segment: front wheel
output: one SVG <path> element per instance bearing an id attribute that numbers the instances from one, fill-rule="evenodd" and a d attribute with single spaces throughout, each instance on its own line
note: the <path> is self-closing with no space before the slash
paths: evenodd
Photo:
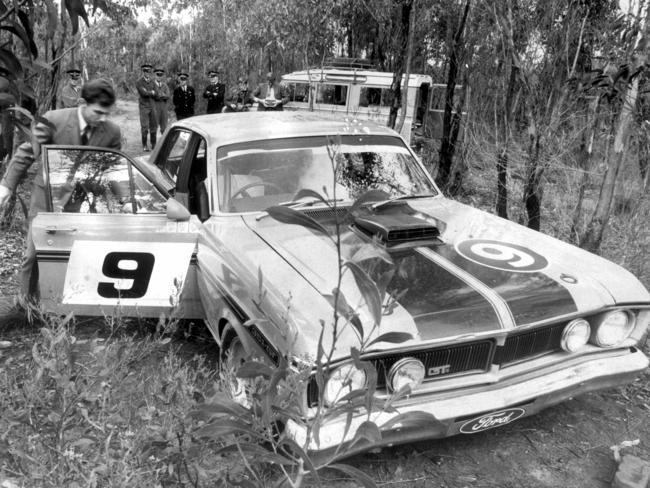
<path id="1" fill-rule="evenodd" d="M 229 328 L 224 333 L 224 337 L 220 354 L 222 378 L 227 391 L 234 401 L 245 407 L 251 407 L 250 394 L 254 387 L 254 380 L 238 378 L 237 373 L 239 369 L 249 358 L 245 348 L 241 340 L 234 330 Z"/>

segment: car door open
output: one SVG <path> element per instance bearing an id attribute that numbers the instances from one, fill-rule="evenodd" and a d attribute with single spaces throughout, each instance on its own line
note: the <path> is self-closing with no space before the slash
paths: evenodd
<path id="1" fill-rule="evenodd" d="M 49 212 L 39 213 L 33 221 L 32 233 L 37 255 L 41 301 L 47 310 L 59 312 L 72 311 L 80 315 L 106 315 L 119 314 L 157 317 L 162 313 L 201 319 L 203 311 L 196 292 L 196 245 L 200 223 L 196 217 L 184 222 L 171 221 L 165 214 L 168 192 L 145 175 L 152 169 L 139 168 L 138 164 L 122 153 L 102 148 L 66 146 L 43 146 L 43 171 Z"/>

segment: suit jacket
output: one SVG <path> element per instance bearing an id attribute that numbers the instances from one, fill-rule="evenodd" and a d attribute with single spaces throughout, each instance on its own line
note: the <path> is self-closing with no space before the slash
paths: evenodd
<path id="1" fill-rule="evenodd" d="M 153 103 L 157 96 L 157 88 L 155 82 L 151 77 L 148 81 L 143 77 L 137 80 L 136 85 L 135 85 L 139 95 L 139 107 L 145 108 L 149 107 L 153 107 Z M 150 93 L 153 91 L 155 93 Z"/>
<path id="2" fill-rule="evenodd" d="M 221 83 L 210 83 L 205 89 L 202 96 L 207 99 L 207 106 L 206 113 L 211 114 L 220 113 L 224 105 L 225 91 L 225 85 Z"/>
<path id="3" fill-rule="evenodd" d="M 156 95 L 154 98 L 156 102 L 163 102 L 166 104 L 170 96 L 170 90 L 169 86 L 165 80 L 161 80 L 160 82 L 154 82 L 156 91 Z"/>
<path id="4" fill-rule="evenodd" d="M 33 129 L 33 138 L 37 141 L 38 147 L 33 147 L 32 142 L 24 142 L 17 149 L 7 168 L 4 176 L 0 184 L 14 191 L 24 175 L 40 154 L 40 146 L 47 144 L 72 145 L 81 145 L 81 133 L 79 123 L 78 108 L 71 108 L 49 111 L 42 116 L 50 122 L 52 127 L 39 121 Z M 105 121 L 93 129 L 88 142 L 88 146 L 96 146 L 119 150 L 121 149 L 121 132 L 119 126 L 109 121 Z M 36 215 L 37 211 L 45 211 L 47 207 L 45 187 L 43 174 L 39 164 L 34 181 L 30 205 L 30 218 Z"/>
<path id="5" fill-rule="evenodd" d="M 81 86 L 75 87 L 68 81 L 63 87 L 61 91 L 60 95 L 57 101 L 57 109 L 66 108 L 77 107 L 79 103 L 79 99 L 81 95 Z"/>
<path id="6" fill-rule="evenodd" d="M 187 85 L 184 91 L 180 85 L 173 91 L 173 103 L 178 120 L 195 115 L 194 114 L 195 94 L 194 87 Z"/>
<path id="7" fill-rule="evenodd" d="M 266 107 L 261 103 L 258 104 L 258 110 L 281 110 L 284 103 L 288 102 L 289 98 L 285 95 L 283 87 L 279 83 L 275 82 L 273 86 L 274 92 L 274 98 L 280 103 L 274 107 Z M 269 84 L 266 82 L 259 84 L 253 93 L 253 97 L 264 99 L 266 99 L 269 92 Z"/>

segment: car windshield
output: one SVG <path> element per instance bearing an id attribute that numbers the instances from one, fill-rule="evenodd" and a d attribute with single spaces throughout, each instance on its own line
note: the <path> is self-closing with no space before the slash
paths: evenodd
<path id="1" fill-rule="evenodd" d="M 317 192 L 325 198 L 340 201 L 352 201 L 365 192 L 373 189 L 385 191 L 390 197 L 427 196 L 438 195 L 437 190 L 400 138 L 390 136 L 368 135 L 338 135 L 332 137 L 320 136 L 262 140 L 236 144 L 220 147 L 217 153 L 217 172 L 220 210 L 224 212 L 242 212 L 261 211 L 270 206 L 292 200 L 299 190 L 308 189 Z"/>

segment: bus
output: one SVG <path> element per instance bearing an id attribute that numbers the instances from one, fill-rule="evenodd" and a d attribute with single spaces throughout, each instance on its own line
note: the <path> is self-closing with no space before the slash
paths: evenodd
<path id="1" fill-rule="evenodd" d="M 361 120 L 371 120 L 383 125 L 387 124 L 394 94 L 391 89 L 393 73 L 374 70 L 363 64 L 340 63 L 289 73 L 282 76 L 282 83 L 289 100 L 284 106 L 286 110 L 298 110 L 313 111 L 330 115 L 337 118 L 351 117 Z M 418 139 L 425 138 L 440 139 L 442 135 L 442 125 L 446 85 L 432 82 L 431 76 L 420 74 L 409 74 L 406 114 L 401 134 L 409 144 L 414 145 Z M 456 90 L 461 88 L 458 84 Z"/>

